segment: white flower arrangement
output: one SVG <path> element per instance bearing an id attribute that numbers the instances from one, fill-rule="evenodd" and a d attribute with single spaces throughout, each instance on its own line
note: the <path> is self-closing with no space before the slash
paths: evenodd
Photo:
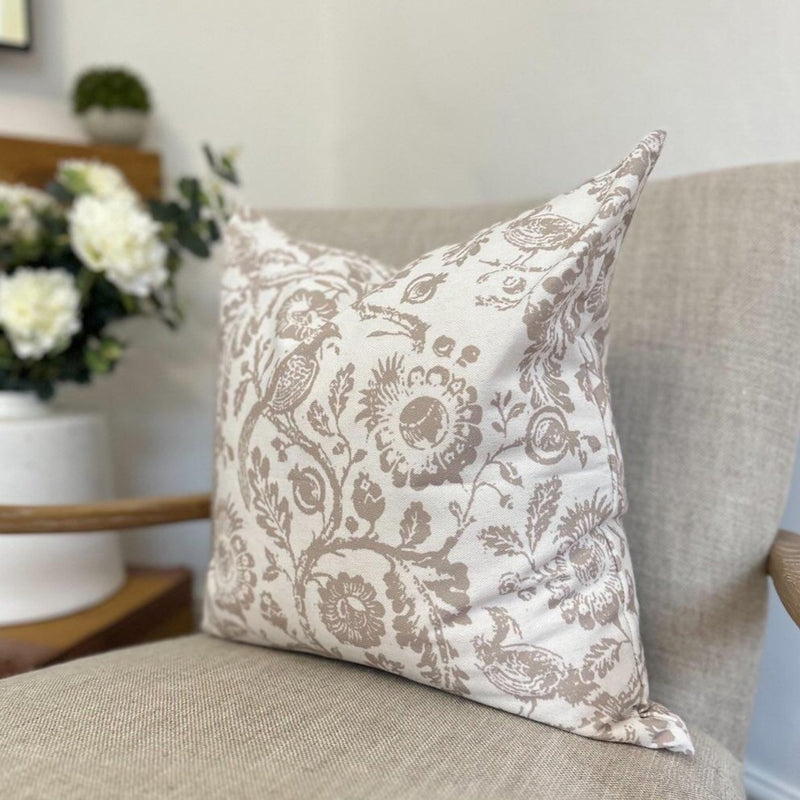
<path id="1" fill-rule="evenodd" d="M 69 213 L 69 234 L 74 250 L 89 269 L 102 274 L 121 291 L 143 299 L 163 287 L 169 279 L 169 272 L 166 265 L 168 250 L 161 238 L 161 225 L 124 195 L 110 197 L 106 199 L 85 194 L 76 200 Z"/>
<path id="2" fill-rule="evenodd" d="M 7 219 L 6 225 L 0 227 L 0 244 L 8 244 L 15 241 L 29 245 L 35 242 L 41 235 L 41 215 L 46 212 L 54 212 L 57 206 L 53 199 L 43 191 L 20 184 L 0 183 L 0 216 Z"/>
<path id="3" fill-rule="evenodd" d="M 0 323 L 8 338 L 15 354 L 22 359 L 39 359 L 66 346 L 74 334 L 80 330 L 80 294 L 70 273 L 58 268 L 46 270 L 20 266 L 12 275 L 0 274 Z"/>
<path id="4" fill-rule="evenodd" d="M 69 159 L 60 161 L 56 177 L 57 181 L 75 196 L 86 195 L 107 199 L 112 198 L 126 197 L 133 201 L 137 199 L 136 193 L 132 190 L 121 171 L 115 166 L 94 160 L 74 159 Z"/>
<path id="5" fill-rule="evenodd" d="M 154 316 L 174 328 L 182 321 L 174 280 L 186 252 L 205 259 L 220 236 L 219 222 L 228 215 L 227 199 L 217 183 L 208 187 L 193 177 L 179 180 L 176 200 L 141 199 L 118 168 L 95 161 L 71 159 L 61 162 L 47 192 L 25 186 L 0 183 L 0 390 L 36 391 L 42 398 L 51 396 L 58 381 L 89 382 L 94 374 L 111 371 L 123 353 L 123 343 L 107 331 L 117 320 L 136 315 Z M 207 147 L 205 151 L 212 172 L 224 182 L 238 183 L 231 156 L 216 157 Z"/>

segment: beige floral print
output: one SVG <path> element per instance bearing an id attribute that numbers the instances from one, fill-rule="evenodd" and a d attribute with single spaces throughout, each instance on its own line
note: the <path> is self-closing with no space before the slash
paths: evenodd
<path id="1" fill-rule="evenodd" d="M 230 501 L 226 502 L 217 502 L 214 515 L 215 529 L 214 553 L 212 561 L 216 593 L 216 602 L 219 607 L 241 618 L 254 602 L 254 589 L 257 579 L 254 569 L 255 562 L 253 557 L 248 551 L 246 542 L 241 533 L 243 522 Z"/>
<path id="2" fill-rule="evenodd" d="M 385 633 L 383 618 L 385 613 L 383 605 L 376 600 L 377 594 L 375 588 L 357 575 L 351 576 L 343 572 L 335 578 L 331 578 L 319 592 L 321 618 L 328 630 L 342 643 L 347 643 L 364 648 L 378 646 Z"/>
<path id="3" fill-rule="evenodd" d="M 232 225 L 230 260 L 223 282 L 222 346 L 216 462 L 217 510 L 204 628 L 217 635 L 362 663 L 586 736 L 688 752 L 692 743 L 681 720 L 650 700 L 630 558 L 621 520 L 625 507 L 623 472 L 605 373 L 609 285 L 615 257 L 643 187 L 661 148 L 663 134 L 651 134 L 615 169 L 513 220 L 491 226 L 464 242 L 435 250 L 394 272 L 364 256 L 288 238 L 258 212 L 245 212 Z"/>
<path id="4" fill-rule="evenodd" d="M 626 593 L 618 542 L 605 524 L 611 513 L 611 506 L 597 497 L 568 510 L 561 522 L 557 538 L 560 545 L 557 555 L 533 577 L 533 581 L 540 581 L 550 596 L 550 607 L 559 609 L 565 621 L 569 623 L 577 621 L 586 629 L 613 623 L 619 618 L 625 601 Z"/>
<path id="5" fill-rule="evenodd" d="M 391 474 L 394 485 L 421 489 L 430 484 L 438 485 L 446 481 L 457 481 L 463 468 L 475 461 L 476 447 L 481 441 L 480 423 L 482 414 L 481 407 L 475 403 L 476 390 L 443 366 L 408 365 L 402 357 L 394 356 L 377 365 L 366 389 L 362 389 L 360 403 L 364 408 L 355 420 L 364 421 L 380 452 L 381 469 Z"/>

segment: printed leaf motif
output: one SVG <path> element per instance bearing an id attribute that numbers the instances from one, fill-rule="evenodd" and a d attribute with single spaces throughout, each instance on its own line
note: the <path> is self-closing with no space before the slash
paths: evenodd
<path id="1" fill-rule="evenodd" d="M 333 433 L 330 427 L 330 420 L 328 414 L 316 399 L 311 404 L 307 414 L 308 420 L 313 430 L 322 436 L 331 436 Z"/>
<path id="2" fill-rule="evenodd" d="M 280 577 L 281 571 L 277 564 L 277 560 L 274 554 L 267 548 L 265 548 L 265 556 L 268 562 L 269 562 L 267 567 L 262 574 L 263 579 L 271 582 Z"/>
<path id="3" fill-rule="evenodd" d="M 346 406 L 350 392 L 352 392 L 354 384 L 353 375 L 355 366 L 351 363 L 338 370 L 331 384 L 328 398 L 331 411 L 336 419 L 340 417 Z"/>
<path id="4" fill-rule="evenodd" d="M 256 512 L 256 522 L 273 540 L 276 546 L 282 549 L 286 549 L 286 542 L 291 531 L 292 515 L 287 497 L 281 497 L 277 482 L 269 480 L 270 466 L 269 459 L 262 455 L 260 448 L 254 448 L 252 455 L 252 466 L 247 473 L 249 484 L 253 494 L 253 505 Z"/>
<path id="5" fill-rule="evenodd" d="M 592 451 L 592 452 L 596 452 L 600 449 L 601 445 L 600 440 L 595 436 L 591 435 L 585 437 L 585 441 Z"/>
<path id="6" fill-rule="evenodd" d="M 386 596 L 391 602 L 395 617 L 393 623 L 397 644 L 401 647 L 407 647 L 421 656 L 417 666 L 427 678 L 437 685 L 442 685 L 442 674 L 437 664 L 436 654 L 431 642 L 428 627 L 421 624 L 421 615 L 417 612 L 416 603 L 406 590 L 396 567 L 393 564 L 391 570 L 385 574 Z"/>
<path id="7" fill-rule="evenodd" d="M 241 410 L 246 394 L 248 386 L 247 380 L 239 383 L 234 394 L 234 415 L 238 416 Z"/>
<path id="8" fill-rule="evenodd" d="M 449 503 L 448 508 L 450 513 L 459 523 L 464 513 L 461 506 L 457 501 L 454 500 Z"/>
<path id="9" fill-rule="evenodd" d="M 517 532 L 508 525 L 501 526 L 490 526 L 482 530 L 478 536 L 486 549 L 492 551 L 497 555 L 518 555 L 524 552 L 522 540 Z"/>
<path id="10" fill-rule="evenodd" d="M 591 382 L 591 376 L 589 372 L 588 366 L 585 362 L 576 372 L 575 375 L 576 381 L 584 396 L 587 402 L 593 402 L 593 390 Z"/>
<path id="11" fill-rule="evenodd" d="M 559 477 L 555 477 L 537 485 L 534 489 L 528 508 L 528 519 L 526 529 L 530 547 L 533 552 L 541 537 L 549 528 L 556 513 L 562 490 L 562 483 Z"/>
<path id="12" fill-rule="evenodd" d="M 508 417 L 509 420 L 514 418 L 518 416 L 523 413 L 526 407 L 524 403 L 518 402 L 513 405 L 509 412 Z"/>
<path id="13" fill-rule="evenodd" d="M 606 637 L 592 645 L 584 658 L 582 676 L 587 680 L 596 675 L 601 678 L 605 677 L 611 670 L 619 659 L 622 641 Z"/>
<path id="14" fill-rule="evenodd" d="M 510 462 L 498 462 L 499 471 L 504 480 L 513 485 L 522 486 L 522 479 L 516 466 Z"/>
<path id="15" fill-rule="evenodd" d="M 366 662 L 379 669 L 397 674 L 403 674 L 404 668 L 401 662 L 390 659 L 381 653 L 374 654 L 367 651 L 364 655 Z"/>
<path id="16" fill-rule="evenodd" d="M 438 553 L 430 553 L 413 563 L 412 571 L 416 581 L 422 581 L 425 588 L 438 598 L 437 612 L 444 625 L 469 624 L 468 612 L 470 603 L 468 592 L 469 582 L 466 565 L 462 563 L 451 563 Z"/>
<path id="17" fill-rule="evenodd" d="M 397 643 L 402 647 L 408 647 L 420 656 L 416 666 L 422 676 L 433 685 L 455 693 L 469 694 L 466 684 L 468 676 L 456 663 L 458 652 L 444 634 L 443 625 L 469 622 L 465 605 L 448 607 L 440 601 L 447 600 L 468 603 L 468 598 L 464 590 L 468 584 L 465 565 L 447 565 L 454 569 L 452 574 L 442 570 L 441 556 L 436 556 L 436 563 L 430 562 L 426 571 L 422 562 L 415 563 L 411 576 L 417 585 L 431 591 L 409 593 L 401 575 L 408 571 L 409 567 L 394 564 L 384 576 L 387 597 L 391 602 L 395 616 L 393 626 Z"/>
<path id="18" fill-rule="evenodd" d="M 400 528 L 400 535 L 404 546 L 413 547 L 421 544 L 427 539 L 431 532 L 430 522 L 431 518 L 420 501 L 414 501 L 408 507 L 404 513 Z"/>
<path id="19" fill-rule="evenodd" d="M 261 615 L 264 619 L 285 632 L 287 632 L 288 626 L 288 621 L 277 602 L 273 598 L 269 592 L 263 591 L 260 596 L 260 609 Z"/>
<path id="20" fill-rule="evenodd" d="M 519 303 L 519 299 L 502 298 L 495 295 L 489 296 L 480 296 L 476 298 L 475 303 L 479 306 L 490 306 L 502 311 L 508 310 L 515 307 Z"/>

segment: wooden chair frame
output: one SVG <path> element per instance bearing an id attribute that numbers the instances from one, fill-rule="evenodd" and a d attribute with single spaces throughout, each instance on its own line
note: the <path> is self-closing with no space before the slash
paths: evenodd
<path id="1" fill-rule="evenodd" d="M 211 497 L 209 492 L 191 495 L 117 500 L 87 504 L 42 506 L 0 505 L 0 534 L 70 533 L 130 529 L 211 518 Z M 800 535 L 779 529 L 768 558 L 767 569 L 772 578 L 781 601 L 796 624 L 800 627 Z"/>

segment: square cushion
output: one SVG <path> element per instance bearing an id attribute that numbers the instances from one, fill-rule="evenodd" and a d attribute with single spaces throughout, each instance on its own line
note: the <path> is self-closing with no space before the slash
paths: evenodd
<path id="1" fill-rule="evenodd" d="M 612 420 L 605 368 L 608 287 L 617 251 L 664 139 L 660 132 L 647 136 L 618 167 L 509 222 L 496 224 L 464 242 L 428 253 L 387 279 L 390 270 L 365 256 L 289 239 L 257 212 L 245 212 L 230 226 L 230 259 L 224 282 L 222 366 L 219 395 L 214 549 L 209 572 L 204 629 L 217 635 L 363 663 L 587 736 L 685 752 L 692 745 L 681 719 L 650 700 L 628 549 L 620 520 L 625 508 L 622 463 Z"/>

